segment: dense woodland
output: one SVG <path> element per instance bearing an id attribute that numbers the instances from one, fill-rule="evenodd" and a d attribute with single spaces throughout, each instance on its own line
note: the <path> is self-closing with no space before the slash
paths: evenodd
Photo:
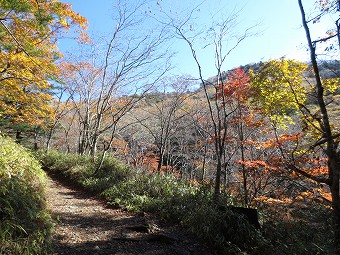
<path id="1" fill-rule="evenodd" d="M 339 140 L 340 114 L 339 109 L 340 62 L 337 58 L 340 48 L 339 26 L 340 1 L 315 1 L 315 16 L 307 18 L 301 1 L 296 1 L 296 8 L 300 8 L 303 26 L 306 33 L 306 42 L 310 55 L 310 63 L 283 58 L 254 63 L 229 70 L 222 69 L 229 53 L 237 50 L 237 45 L 244 40 L 251 40 L 246 32 L 233 41 L 228 36 L 237 18 L 235 14 L 216 24 L 216 29 L 207 31 L 215 56 L 216 76 L 202 77 L 202 64 L 196 54 L 195 35 L 191 28 L 190 16 L 182 20 L 175 19 L 167 14 L 159 17 L 156 29 L 151 33 L 146 29 L 141 29 L 143 19 L 148 19 L 144 4 L 137 6 L 122 3 L 115 5 L 116 28 L 101 44 L 86 34 L 87 19 L 72 11 L 71 6 L 55 0 L 24 1 L 0 0 L 0 135 L 10 137 L 21 145 L 37 152 L 45 167 L 53 167 L 47 153 L 56 153 L 82 157 L 91 167 L 93 176 L 105 176 L 114 183 L 112 170 L 108 170 L 107 160 L 114 158 L 126 166 L 122 172 L 128 171 L 172 183 L 177 182 L 198 191 L 211 200 L 210 208 L 233 205 L 258 209 L 263 229 L 252 232 L 264 241 L 256 248 L 243 247 L 239 249 L 255 254 L 264 254 L 264 247 L 279 247 L 295 254 L 337 254 L 340 246 L 340 196 L 339 192 L 340 166 Z M 171 36 L 185 42 L 192 53 L 193 65 L 197 66 L 198 78 L 170 75 L 169 52 L 163 50 Z M 55 44 L 68 31 L 79 41 L 80 55 L 62 56 Z M 312 38 L 310 32 L 314 24 L 329 15 L 337 17 L 334 26 L 325 31 L 321 38 Z M 0 161 L 0 183 L 10 180 L 12 174 L 4 161 Z M 307 243 L 316 229 L 320 231 L 313 244 Z M 88 185 L 92 177 L 85 182 L 76 172 L 72 178 Z M 119 195 L 112 191 L 108 197 L 117 203 Z M 6 221 L 6 210 L 0 210 L 0 221 Z M 306 229 L 301 234 L 297 228 L 303 225 Z M 283 233 L 292 232 L 292 241 Z M 224 47 L 227 42 L 232 45 L 231 50 Z M 7 194 L 4 189 L 1 204 Z M 176 190 L 172 195 L 182 197 Z M 8 237 L 0 234 L 3 241 Z"/>

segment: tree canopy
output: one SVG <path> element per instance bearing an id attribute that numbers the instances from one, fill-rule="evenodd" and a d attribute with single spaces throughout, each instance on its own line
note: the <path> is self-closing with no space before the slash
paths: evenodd
<path id="1" fill-rule="evenodd" d="M 41 124 L 43 119 L 52 115 L 52 110 L 47 103 L 51 98 L 48 91 L 51 87 L 51 81 L 57 79 L 58 75 L 58 60 L 61 56 L 56 44 L 59 37 L 70 29 L 74 24 L 80 29 L 76 31 L 78 39 L 86 40 L 86 34 L 82 31 L 87 28 L 87 23 L 86 19 L 72 10 L 71 5 L 54 0 L 0 0 L 0 80 L 1 84 L 0 89 L 0 117 L 10 123 L 16 123 Z"/>

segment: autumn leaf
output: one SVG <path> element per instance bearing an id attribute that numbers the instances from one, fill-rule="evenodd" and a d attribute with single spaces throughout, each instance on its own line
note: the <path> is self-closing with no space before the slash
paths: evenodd
<path id="1" fill-rule="evenodd" d="M 57 47 L 57 39 L 69 30 L 73 26 L 77 26 L 82 32 L 81 36 L 85 38 L 84 30 L 87 26 L 86 19 L 72 10 L 71 5 L 54 0 L 1 0 L 0 5 L 0 79 L 1 84 L 0 89 L 0 117 L 10 123 L 25 123 L 33 125 L 39 125 L 43 124 L 45 118 L 49 118 L 53 117 L 53 111 L 49 104 L 51 97 L 49 93 L 52 87 L 52 80 L 59 76 L 60 74 L 57 62 L 62 56 Z"/>
<path id="2" fill-rule="evenodd" d="M 285 128 L 285 123 L 292 123 L 292 119 L 289 114 L 292 111 L 299 109 L 299 104 L 305 103 L 306 97 L 306 89 L 302 83 L 303 73 L 306 69 L 307 65 L 297 61 L 289 60 L 283 58 L 278 60 L 270 60 L 262 65 L 259 72 L 251 72 L 251 89 L 253 92 L 252 97 L 253 103 L 258 105 L 264 115 L 268 116 L 276 123 Z"/>

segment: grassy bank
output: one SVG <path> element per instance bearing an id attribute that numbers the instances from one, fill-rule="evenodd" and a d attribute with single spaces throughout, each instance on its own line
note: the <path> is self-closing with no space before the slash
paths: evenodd
<path id="1" fill-rule="evenodd" d="M 0 136 L 0 233 L 0 254 L 9 254 L 13 255 L 20 254 L 49 254 L 51 246 L 50 239 L 50 235 L 52 224 L 48 213 L 45 207 L 44 184 L 46 180 L 46 176 L 40 167 L 39 162 L 32 158 L 28 151 L 11 140 Z"/>

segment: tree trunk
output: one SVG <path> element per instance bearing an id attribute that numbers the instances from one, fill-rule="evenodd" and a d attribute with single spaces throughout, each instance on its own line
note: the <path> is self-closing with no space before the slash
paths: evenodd
<path id="1" fill-rule="evenodd" d="M 244 164 L 242 164 L 242 170 L 243 184 L 244 200 L 244 206 L 246 207 L 248 204 L 249 203 L 248 199 L 248 195 L 247 180 L 247 176 L 246 169 Z M 244 155 L 244 149 L 242 144 L 241 147 L 241 159 L 244 163 L 245 158 Z"/>
<path id="2" fill-rule="evenodd" d="M 22 131 L 17 130 L 16 133 L 16 143 L 20 144 L 22 139 L 21 132 Z"/>
<path id="3" fill-rule="evenodd" d="M 49 151 L 50 147 L 50 145 L 53 133 L 55 126 L 54 124 L 49 130 L 47 137 L 46 146 L 46 151 Z"/>
<path id="4" fill-rule="evenodd" d="M 104 148 L 101 155 L 100 161 L 94 173 L 94 174 L 98 173 L 101 168 L 102 168 L 106 155 L 107 152 L 109 148 L 105 149 L 107 148 Z"/>
<path id="5" fill-rule="evenodd" d="M 164 157 L 164 152 L 162 151 L 160 151 L 158 163 L 156 172 L 159 174 L 161 173 L 161 168 L 163 163 Z"/>
<path id="6" fill-rule="evenodd" d="M 247 175 L 246 168 L 244 164 L 241 165 L 242 169 L 243 185 L 244 205 L 245 207 L 248 206 L 249 201 L 248 196 L 247 179 Z M 243 126 L 242 122 L 240 123 L 239 124 L 239 137 L 240 145 L 241 159 L 243 163 L 245 161 L 244 148 L 244 143 L 243 145 L 244 139 Z M 242 116 L 241 113 L 242 112 L 239 112 L 239 116 Z M 238 107 L 239 107 L 240 110 L 240 104 Z"/>
<path id="7" fill-rule="evenodd" d="M 335 157 L 328 158 L 329 162 L 329 168 L 331 169 L 330 173 L 333 175 L 329 177 L 331 181 L 330 184 L 330 188 L 332 199 L 333 218 L 334 240 L 335 244 L 336 254 L 340 254 L 340 199 L 339 190 L 339 164 L 338 160 L 334 154 L 333 156 Z"/>
<path id="8" fill-rule="evenodd" d="M 34 147 L 33 148 L 36 152 L 38 149 L 38 139 L 37 141 L 38 135 L 36 129 L 34 132 Z"/>
<path id="9" fill-rule="evenodd" d="M 202 170 L 201 181 L 203 182 L 205 178 L 205 174 L 206 170 L 205 171 L 206 166 L 206 162 L 207 148 L 207 143 L 205 143 L 204 148 L 204 153 L 203 157 Z"/>
<path id="10" fill-rule="evenodd" d="M 322 121 L 320 125 L 323 132 L 322 137 L 326 139 L 326 147 L 324 150 L 327 156 L 328 160 L 328 167 L 329 185 L 332 197 L 333 220 L 334 240 L 335 250 L 335 254 L 340 254 L 340 206 L 339 187 L 340 167 L 339 156 L 337 152 L 338 143 L 333 139 L 332 133 L 331 126 L 329 122 L 329 118 L 326 106 L 324 99 L 324 90 L 319 71 L 316 55 L 316 43 L 312 41 L 302 2 L 302 0 L 298 0 L 302 18 L 302 23 L 305 30 L 309 48 L 310 52 L 310 57 L 312 64 L 315 77 L 318 104 L 321 114 Z"/>
<path id="11" fill-rule="evenodd" d="M 218 152 L 217 159 L 216 170 L 215 185 L 214 190 L 214 194 L 213 198 L 216 203 L 218 203 L 219 202 L 220 194 L 221 181 L 222 167 L 222 157 L 221 153 Z"/>
<path id="12" fill-rule="evenodd" d="M 92 141 L 90 149 L 90 155 L 92 156 L 93 160 L 94 161 L 95 161 L 97 150 L 98 139 L 98 135 L 96 134 L 94 134 L 92 138 Z"/>

